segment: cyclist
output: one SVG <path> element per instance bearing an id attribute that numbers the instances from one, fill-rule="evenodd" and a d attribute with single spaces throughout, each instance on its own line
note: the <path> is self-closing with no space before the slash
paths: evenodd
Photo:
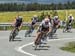
<path id="1" fill-rule="evenodd" d="M 58 16 L 54 16 L 53 20 L 53 24 L 52 28 L 53 30 L 53 34 L 56 33 L 56 32 L 60 25 L 60 21 Z"/>
<path id="2" fill-rule="evenodd" d="M 30 23 L 29 30 L 25 33 L 25 37 L 27 37 L 28 34 L 30 37 L 30 33 L 32 33 L 34 31 L 35 25 L 38 21 L 38 19 L 37 15 L 34 15 L 32 19 L 32 22 Z"/>
<path id="3" fill-rule="evenodd" d="M 11 33 L 9 39 L 10 42 L 12 40 L 13 42 L 16 35 L 17 35 L 22 26 L 22 16 L 18 16 L 16 17 L 15 18 L 15 19 L 13 23 L 14 28 Z"/>
<path id="4" fill-rule="evenodd" d="M 14 28 L 18 28 L 18 30 L 20 30 L 22 26 L 23 19 L 22 16 L 17 15 L 19 16 L 15 17 L 15 19 L 13 23 Z"/>
<path id="5" fill-rule="evenodd" d="M 74 18 L 71 13 L 68 17 L 67 24 L 67 28 L 66 29 L 67 31 L 71 30 L 72 26 L 72 22 L 74 21 Z"/>
<path id="6" fill-rule="evenodd" d="M 48 36 L 49 36 L 49 39 L 53 38 L 52 28 L 53 26 L 53 20 L 49 14 L 48 16 L 49 20 L 51 24 L 51 31 Z"/>
<path id="7" fill-rule="evenodd" d="M 34 43 L 35 45 L 39 45 L 42 38 L 42 36 L 41 38 L 42 33 L 47 34 L 51 31 L 51 23 L 49 22 L 49 18 L 45 18 L 41 23 L 38 29 L 36 39 Z"/>

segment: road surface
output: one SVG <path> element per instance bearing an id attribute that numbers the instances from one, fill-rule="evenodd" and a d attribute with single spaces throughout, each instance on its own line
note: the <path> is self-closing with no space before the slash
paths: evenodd
<path id="1" fill-rule="evenodd" d="M 71 53 L 66 51 L 61 50 L 60 47 L 63 46 L 64 46 L 64 44 L 68 42 L 75 41 L 75 29 L 72 29 L 72 33 L 64 33 L 63 34 L 62 29 L 59 29 L 54 37 L 54 39 L 48 39 L 48 42 L 46 46 L 47 46 L 49 47 L 45 47 L 41 48 L 43 47 L 38 48 L 38 50 L 34 50 L 33 44 L 33 40 L 34 41 L 36 37 L 35 38 L 36 34 L 36 32 L 35 30 L 32 34 L 32 37 L 24 37 L 25 33 L 25 30 L 21 30 L 18 35 L 18 37 L 17 35 L 15 41 L 11 42 L 9 42 L 9 36 L 11 31 L 0 31 L 0 56 L 75 56 L 75 53 Z"/>

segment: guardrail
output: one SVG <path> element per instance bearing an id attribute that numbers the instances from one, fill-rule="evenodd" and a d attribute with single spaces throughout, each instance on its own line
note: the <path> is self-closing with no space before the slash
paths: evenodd
<path id="1" fill-rule="evenodd" d="M 3 27 L 3 30 L 7 30 L 7 27 L 12 26 L 12 23 L 0 23 L 0 27 Z M 31 24 L 29 22 L 25 22 L 24 21 L 23 26 L 27 26 Z M 39 22 L 35 25 L 39 25 L 41 23 Z"/>

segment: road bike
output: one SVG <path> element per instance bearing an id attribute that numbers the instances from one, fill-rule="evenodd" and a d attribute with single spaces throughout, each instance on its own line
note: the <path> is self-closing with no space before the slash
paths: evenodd
<path id="1" fill-rule="evenodd" d="M 14 41 L 14 40 L 16 36 L 16 34 L 17 36 L 19 31 L 18 27 L 15 27 L 15 29 L 11 31 L 9 38 L 9 41 Z"/>

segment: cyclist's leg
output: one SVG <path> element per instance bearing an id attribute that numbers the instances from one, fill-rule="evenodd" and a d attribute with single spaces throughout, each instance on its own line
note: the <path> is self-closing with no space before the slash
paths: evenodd
<path id="1" fill-rule="evenodd" d="M 69 23 L 67 23 L 66 28 L 67 33 L 69 28 Z"/>
<path id="2" fill-rule="evenodd" d="M 53 38 L 53 34 L 52 29 L 51 31 L 48 36 L 49 36 L 49 39 Z"/>
<path id="3" fill-rule="evenodd" d="M 49 37 L 50 40 L 53 36 L 53 27 L 51 27 L 51 31 L 46 35 Z"/>
<path id="4" fill-rule="evenodd" d="M 30 29 L 30 33 L 32 33 L 34 30 L 33 24 Z"/>
<path id="5" fill-rule="evenodd" d="M 28 26 L 28 30 L 26 31 L 25 36 L 26 37 L 30 34 L 31 30 L 31 26 Z"/>
<path id="6" fill-rule="evenodd" d="M 39 44 L 41 40 L 41 32 L 38 32 L 35 40 L 35 45 L 39 45 Z"/>
<path id="7" fill-rule="evenodd" d="M 54 32 L 55 34 L 57 30 L 56 26 L 54 29 Z"/>
<path id="8" fill-rule="evenodd" d="M 16 36 L 17 34 L 18 36 L 19 28 L 20 27 L 15 27 L 14 31 L 13 32 L 13 40 Z"/>
<path id="9" fill-rule="evenodd" d="M 9 41 L 11 41 L 13 38 L 13 32 L 14 34 L 15 27 L 12 26 L 13 28 L 11 32 L 9 37 Z"/>
<path id="10" fill-rule="evenodd" d="M 31 25 L 29 35 L 30 37 L 33 32 L 35 28 L 34 25 Z"/>
<path id="11" fill-rule="evenodd" d="M 17 34 L 17 28 L 15 28 L 13 32 L 13 40 L 14 40 Z"/>
<path id="12" fill-rule="evenodd" d="M 68 32 L 72 32 L 71 31 L 72 26 L 70 24 L 69 27 Z"/>
<path id="13" fill-rule="evenodd" d="M 52 30 L 53 36 L 55 32 L 55 27 L 53 27 Z"/>
<path id="14" fill-rule="evenodd" d="M 16 35 L 18 35 L 19 29 L 19 27 L 16 27 Z"/>
<path id="15" fill-rule="evenodd" d="M 67 31 L 66 30 L 66 26 L 67 25 L 63 26 L 63 32 Z"/>
<path id="16" fill-rule="evenodd" d="M 47 42 L 47 38 L 48 34 L 47 36 L 48 31 L 46 31 L 43 33 L 42 34 L 41 42 L 42 41 L 41 43 L 46 43 Z"/>
<path id="17" fill-rule="evenodd" d="M 11 32 L 9 37 L 9 41 L 13 41 L 14 40 L 14 36 L 15 26 L 14 28 Z"/>

